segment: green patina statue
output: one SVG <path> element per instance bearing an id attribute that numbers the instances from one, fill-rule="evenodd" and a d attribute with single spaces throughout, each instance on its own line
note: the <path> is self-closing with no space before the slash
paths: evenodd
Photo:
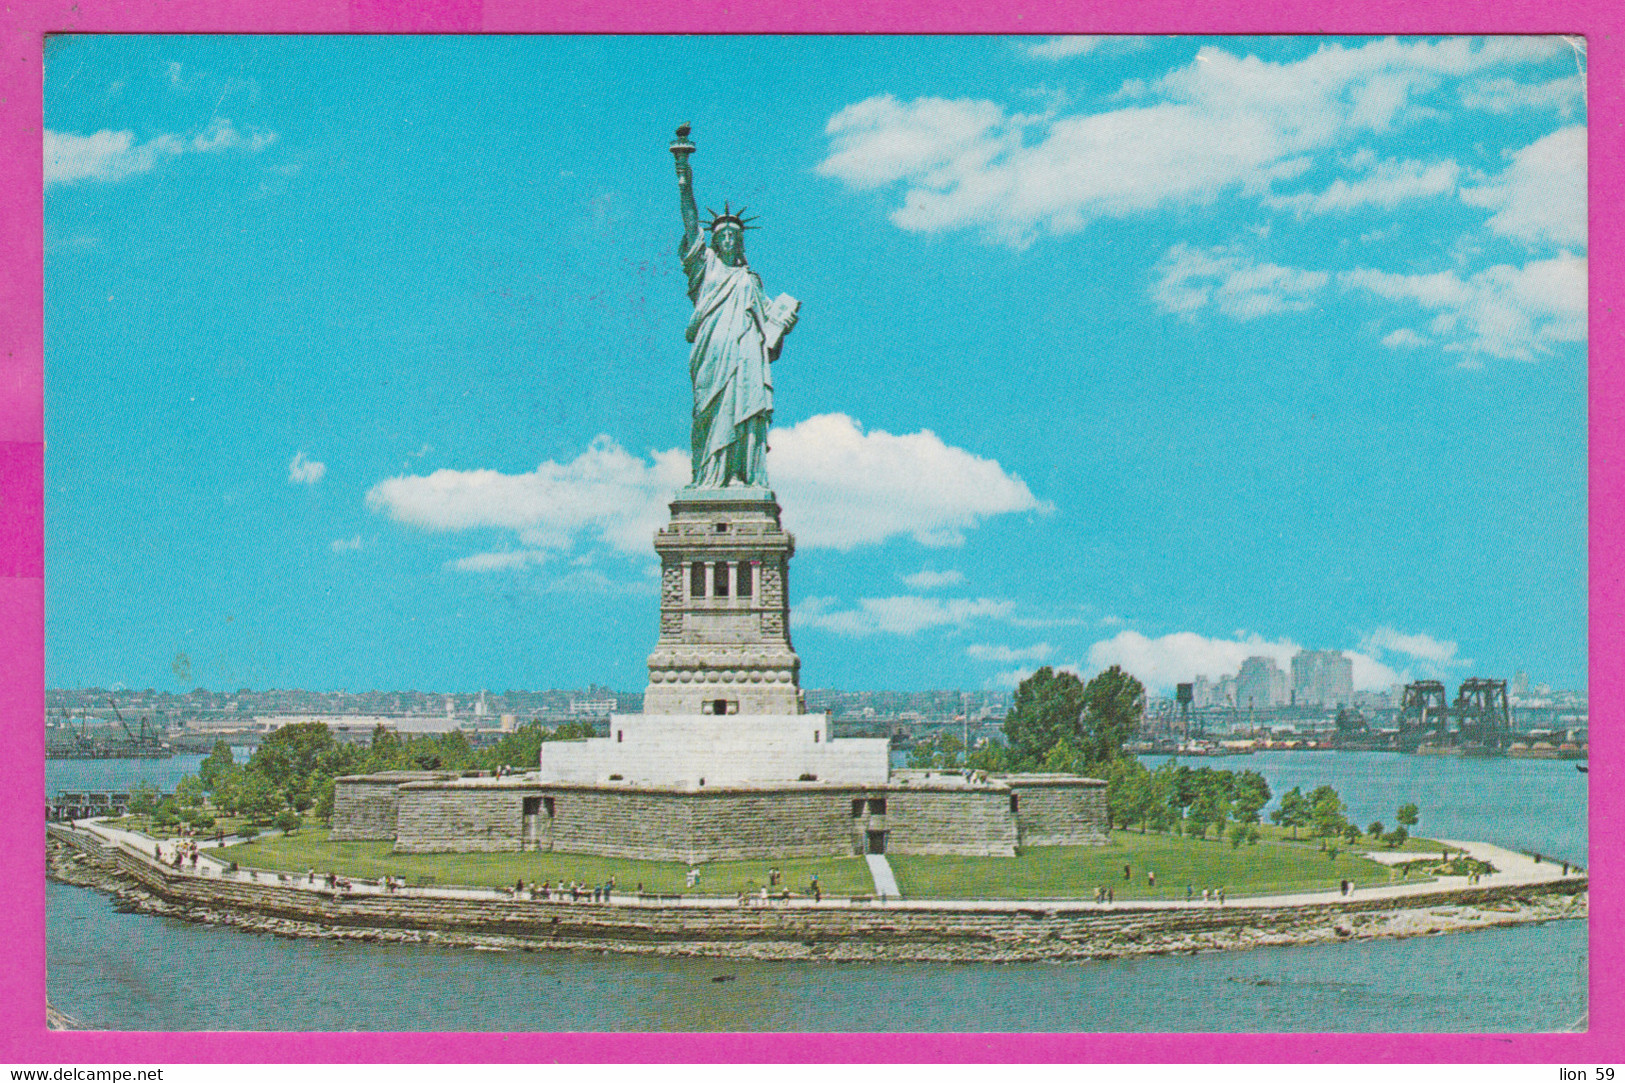
<path id="1" fill-rule="evenodd" d="M 772 410 L 771 362 L 778 357 L 784 337 L 796 324 L 799 303 L 785 294 L 769 301 L 763 291 L 761 280 L 745 262 L 743 232 L 750 227 L 742 209 L 734 213 L 726 203 L 722 214 L 711 213 L 709 242 L 703 234 L 688 159 L 695 149 L 685 123 L 670 147 L 676 161 L 684 233 L 679 250 L 694 310 L 685 333 L 691 345 L 690 367 L 694 396 L 692 439 L 692 488 L 720 489 L 731 484 L 766 487 L 765 451 Z"/>

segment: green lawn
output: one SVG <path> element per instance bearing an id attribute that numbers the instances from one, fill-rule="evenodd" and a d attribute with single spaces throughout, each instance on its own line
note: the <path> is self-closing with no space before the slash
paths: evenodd
<path id="1" fill-rule="evenodd" d="M 1189 883 L 1198 897 L 1203 888 L 1223 888 L 1231 896 L 1332 889 L 1344 878 L 1362 886 L 1388 883 L 1396 875 L 1379 863 L 1343 852 L 1333 861 L 1311 840 L 1290 841 L 1290 835 L 1266 825 L 1256 846 L 1117 830 L 1108 846 L 1033 848 L 1011 858 L 888 855 L 906 898 L 1088 898 L 1098 886 L 1111 886 L 1118 899 L 1182 899 Z M 507 886 L 517 881 L 603 883 L 613 874 L 619 888 L 632 890 L 641 882 L 648 892 L 731 895 L 765 886 L 770 866 L 783 871 L 783 885 L 802 893 L 815 872 L 825 894 L 872 894 L 874 886 L 861 856 L 711 863 L 700 866 L 701 881 L 695 892 L 684 888 L 687 865 L 551 852 L 480 854 L 399 854 L 386 842 L 333 842 L 326 828 L 307 828 L 290 837 L 273 837 L 220 850 L 221 857 L 252 867 L 303 872 L 310 868 L 371 880 L 388 874 L 440 885 Z M 1403 850 L 1437 853 L 1437 842 L 1413 839 Z M 1155 890 L 1146 883 L 1148 869 L 1158 876 Z M 1123 864 L 1131 866 L 1130 879 L 1123 880 Z"/>
<path id="2" fill-rule="evenodd" d="M 1281 841 L 1267 835 L 1257 845 L 1234 848 L 1226 841 L 1188 839 L 1163 834 L 1116 831 L 1107 846 L 1032 848 L 1012 858 L 888 855 L 905 898 L 983 897 L 1036 898 L 1092 897 L 1096 887 L 1111 887 L 1117 899 L 1183 900 L 1187 883 L 1198 899 L 1203 888 L 1222 888 L 1232 896 L 1335 889 L 1343 878 L 1363 886 L 1389 883 L 1392 875 L 1382 864 L 1343 852 L 1333 860 L 1318 850 L 1318 843 Z M 1148 886 L 1147 871 L 1156 872 L 1156 888 Z M 1130 866 L 1130 877 L 1124 880 L 1123 865 Z"/>
<path id="3" fill-rule="evenodd" d="M 219 856 L 252 867 L 303 872 L 310 868 L 371 880 L 386 875 L 404 876 L 412 884 L 427 876 L 440 885 L 509 886 L 519 879 L 534 883 L 576 880 L 595 885 L 615 876 L 618 888 L 632 890 L 640 882 L 650 892 L 729 895 L 766 886 L 770 867 L 784 872 L 783 886 L 799 892 L 805 891 L 814 872 L 825 894 L 872 894 L 874 885 L 862 857 L 844 857 L 708 863 L 700 866 L 701 880 L 694 892 L 685 888 L 686 864 L 547 852 L 480 854 L 401 854 L 393 852 L 389 842 L 333 842 L 327 829 L 306 829 L 291 837 L 277 837 L 221 849 Z"/>

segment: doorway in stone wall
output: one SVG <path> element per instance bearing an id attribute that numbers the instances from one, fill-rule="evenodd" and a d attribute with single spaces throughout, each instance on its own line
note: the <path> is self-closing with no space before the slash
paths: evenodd
<path id="1" fill-rule="evenodd" d="M 542 798 L 539 796 L 523 798 L 521 850 L 538 850 L 542 848 Z"/>
<path id="2" fill-rule="evenodd" d="M 868 830 L 865 834 L 865 854 L 882 855 L 886 853 L 887 832 L 883 830 Z"/>

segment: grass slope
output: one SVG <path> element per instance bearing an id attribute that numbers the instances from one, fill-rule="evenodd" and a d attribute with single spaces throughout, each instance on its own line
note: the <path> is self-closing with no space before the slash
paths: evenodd
<path id="1" fill-rule="evenodd" d="M 688 865 L 554 852 L 434 854 L 402 854 L 393 852 L 389 842 L 334 842 L 327 829 L 306 829 L 291 837 L 277 837 L 217 850 L 222 859 L 257 868 L 303 872 L 311 868 L 369 880 L 388 875 L 405 876 L 410 884 L 428 876 L 438 885 L 511 886 L 518 879 L 536 883 L 574 880 L 599 885 L 614 875 L 619 890 L 634 890 L 640 881 L 647 891 L 665 893 L 735 894 L 767 886 L 770 867 L 784 872 L 783 886 L 803 892 L 815 872 L 826 894 L 871 894 L 874 885 L 862 857 L 841 857 L 709 863 L 700 867 L 702 881 L 692 893 L 684 885 Z"/>
<path id="2" fill-rule="evenodd" d="M 1228 841 L 1200 840 L 1161 834 L 1117 831 L 1106 846 L 1031 848 L 1012 858 L 890 855 L 889 859 L 905 898 L 985 897 L 1022 898 L 1091 897 L 1097 887 L 1111 887 L 1117 900 L 1183 900 L 1187 884 L 1198 899 L 1203 888 L 1223 889 L 1231 896 L 1271 894 L 1335 889 L 1344 878 L 1362 886 L 1390 883 L 1392 874 L 1383 864 L 1344 852 L 1332 859 L 1313 842 L 1294 842 L 1267 835 L 1256 845 L 1233 848 Z M 1156 887 L 1149 886 L 1147 872 L 1156 872 Z"/>

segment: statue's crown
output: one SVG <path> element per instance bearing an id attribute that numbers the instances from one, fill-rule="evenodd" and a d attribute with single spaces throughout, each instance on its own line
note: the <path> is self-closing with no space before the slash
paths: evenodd
<path id="1" fill-rule="evenodd" d="M 759 216 L 744 217 L 744 212 L 748 209 L 742 206 L 738 212 L 732 212 L 726 201 L 724 211 L 720 216 L 712 209 L 708 207 L 707 211 L 712 217 L 706 228 L 712 231 L 722 228 L 734 228 L 742 230 L 760 228 L 747 224 Z"/>

